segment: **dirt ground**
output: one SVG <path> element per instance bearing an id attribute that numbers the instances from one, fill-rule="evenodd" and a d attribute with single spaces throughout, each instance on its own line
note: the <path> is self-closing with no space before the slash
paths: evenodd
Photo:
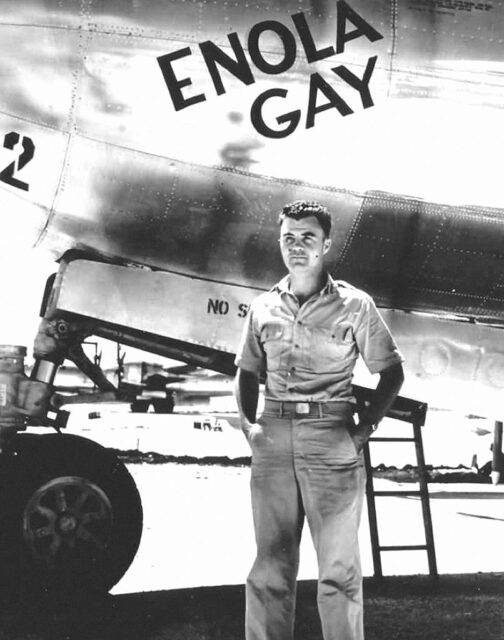
<path id="1" fill-rule="evenodd" d="M 0 640 L 242 640 L 243 634 L 244 592 L 242 586 L 226 586 L 110 596 L 106 598 L 51 605 L 42 598 L 23 605 L 4 605 L 0 614 Z M 366 640 L 504 640 L 504 574 L 442 575 L 436 583 L 424 576 L 386 578 L 380 582 L 364 579 Z M 315 601 L 315 582 L 299 582 L 296 640 L 321 640 L 321 635 Z"/>

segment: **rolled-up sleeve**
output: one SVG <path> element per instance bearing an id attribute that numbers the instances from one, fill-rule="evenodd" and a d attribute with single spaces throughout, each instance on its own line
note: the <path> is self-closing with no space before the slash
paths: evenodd
<path id="1" fill-rule="evenodd" d="M 355 332 L 355 337 L 358 349 L 366 365 L 371 373 L 378 373 L 386 369 L 395 364 L 403 362 L 403 358 L 388 328 L 370 296 L 366 296 L 362 302 L 362 306 Z"/>
<path id="2" fill-rule="evenodd" d="M 260 337 L 254 312 L 254 304 L 252 304 L 246 318 L 236 356 L 235 361 L 236 366 L 245 370 L 255 372 L 260 374 L 264 373 L 266 360 L 264 351 L 260 341 Z"/>

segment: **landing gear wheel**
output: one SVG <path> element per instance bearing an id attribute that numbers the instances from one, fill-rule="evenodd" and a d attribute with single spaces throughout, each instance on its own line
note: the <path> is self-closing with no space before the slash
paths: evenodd
<path id="1" fill-rule="evenodd" d="M 110 451 L 91 441 L 72 435 L 39 435 L 24 434 L 17 436 L 13 444 L 13 451 L 0 455 L 0 586 L 11 589 L 13 582 L 22 588 L 69 596 L 84 593 L 105 593 L 123 576 L 131 563 L 139 546 L 142 527 L 142 509 L 139 495 L 133 480 L 125 467 Z"/>
<path id="2" fill-rule="evenodd" d="M 65 557 L 72 554 L 88 555 L 91 559 L 102 554 L 111 540 L 113 520 L 113 510 L 109 499 L 99 486 L 81 477 L 64 476 L 56 478 L 41 486 L 30 498 L 23 512 L 23 537 L 31 556 L 50 570 L 56 569 L 58 565 L 65 562 Z"/>
<path id="3" fill-rule="evenodd" d="M 170 398 L 165 399 L 164 397 L 160 399 L 154 399 L 152 402 L 154 408 L 154 412 L 158 414 L 168 414 L 173 413 L 174 405 L 174 401 Z"/>
<path id="4" fill-rule="evenodd" d="M 130 408 L 132 413 L 147 413 L 150 404 L 148 400 L 136 400 L 131 403 Z"/>

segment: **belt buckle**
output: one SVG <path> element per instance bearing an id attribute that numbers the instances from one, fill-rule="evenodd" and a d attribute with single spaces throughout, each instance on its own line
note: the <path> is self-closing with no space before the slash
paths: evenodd
<path id="1" fill-rule="evenodd" d="M 297 402 L 295 405 L 295 413 L 299 415 L 306 415 L 310 413 L 310 404 L 307 402 Z"/>

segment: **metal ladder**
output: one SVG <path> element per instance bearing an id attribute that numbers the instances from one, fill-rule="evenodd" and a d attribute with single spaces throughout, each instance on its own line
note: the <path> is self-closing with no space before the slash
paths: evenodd
<path id="1" fill-rule="evenodd" d="M 397 551 L 426 550 L 428 559 L 429 575 L 436 579 L 438 575 L 428 489 L 428 482 L 424 456 L 421 428 L 425 423 L 427 408 L 427 404 L 398 396 L 386 416 L 413 425 L 413 437 L 383 437 L 373 436 L 369 442 L 413 442 L 415 446 L 419 479 L 419 490 L 407 490 L 375 491 L 374 488 L 369 446 L 368 442 L 364 449 L 364 454 L 367 477 L 366 491 L 374 570 L 375 578 L 383 578 L 381 552 Z M 422 509 L 426 543 L 422 545 L 380 545 L 375 498 L 383 496 L 387 497 L 408 496 L 420 497 Z M 360 412 L 372 398 L 373 390 L 354 385 L 354 394 L 357 400 L 357 408 Z"/>

